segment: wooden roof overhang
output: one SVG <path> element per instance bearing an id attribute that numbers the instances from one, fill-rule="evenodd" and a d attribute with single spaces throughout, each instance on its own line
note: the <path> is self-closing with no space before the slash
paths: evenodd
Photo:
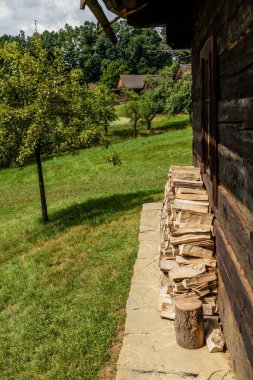
<path id="1" fill-rule="evenodd" d="M 188 48 L 191 46 L 192 34 L 192 22 L 193 0 L 183 0 L 177 1 L 173 0 L 103 0 L 108 10 L 116 14 L 117 18 L 126 18 L 130 26 L 139 27 L 153 27 L 166 26 L 167 36 L 167 41 L 172 48 Z M 81 5 L 86 3 L 96 17 L 112 41 L 112 33 L 114 34 L 113 43 L 116 37 L 112 29 L 110 24 L 97 0 L 81 0 Z M 106 19 L 101 22 L 97 16 L 101 17 L 99 7 L 100 7 Z"/>

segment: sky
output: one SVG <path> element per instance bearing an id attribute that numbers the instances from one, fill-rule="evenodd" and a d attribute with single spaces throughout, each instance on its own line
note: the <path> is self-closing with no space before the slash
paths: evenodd
<path id="1" fill-rule="evenodd" d="M 0 36 L 4 34 L 18 35 L 20 30 L 24 31 L 26 35 L 31 35 L 35 30 L 35 25 L 34 20 L 37 20 L 37 27 L 39 34 L 45 30 L 54 31 L 64 27 L 66 23 L 72 26 L 79 26 L 85 21 L 96 21 L 90 10 L 86 6 L 85 10 L 80 10 L 80 0 L 4 0 L 0 0 Z"/>

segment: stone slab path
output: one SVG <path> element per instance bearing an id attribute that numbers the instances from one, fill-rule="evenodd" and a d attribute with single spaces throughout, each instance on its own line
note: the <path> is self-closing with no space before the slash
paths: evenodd
<path id="1" fill-rule="evenodd" d="M 141 218 L 139 239 L 140 243 L 138 257 L 135 265 L 129 297 L 127 304 L 127 314 L 123 344 L 118 360 L 116 380 L 178 380 L 182 379 L 213 380 L 230 380 L 235 379 L 230 371 L 226 354 L 222 353 L 209 354 L 206 346 L 198 350 L 193 351 L 180 348 L 176 343 L 173 322 L 161 319 L 158 309 L 160 286 L 159 256 L 158 251 L 160 237 L 159 231 L 161 203 L 143 204 Z"/>

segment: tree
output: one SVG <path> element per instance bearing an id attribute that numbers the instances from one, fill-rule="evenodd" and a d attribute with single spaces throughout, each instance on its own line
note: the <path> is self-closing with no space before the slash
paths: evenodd
<path id="1" fill-rule="evenodd" d="M 120 62 L 116 61 L 111 61 L 113 62 L 106 63 L 101 77 L 100 79 L 100 83 L 104 85 L 108 88 L 110 89 L 114 89 L 116 85 L 117 80 L 120 74 L 127 74 L 128 72 L 126 65 Z"/>
<path id="2" fill-rule="evenodd" d="M 142 97 L 142 100 L 140 104 L 140 118 L 145 122 L 147 129 L 147 130 L 151 130 L 152 122 L 156 115 L 163 112 L 164 110 L 164 103 L 160 87 L 156 87 L 150 89 L 146 91 Z"/>
<path id="3" fill-rule="evenodd" d="M 73 152 L 79 149 L 83 136 L 84 128 L 91 129 L 94 125 L 89 105 L 93 103 L 85 100 L 89 98 L 88 88 L 81 85 L 81 70 L 67 70 L 62 55 L 59 50 L 54 52 L 54 59 L 48 57 L 47 51 L 42 46 L 40 37 L 36 32 L 29 44 L 29 50 L 24 50 L 16 43 L 6 43 L 0 50 L 0 162 L 8 162 L 12 165 L 21 167 L 30 157 L 35 157 L 37 165 L 43 222 L 48 222 L 48 217 L 45 190 L 43 176 L 41 156 L 44 151 L 54 154 L 59 154 L 66 151 Z"/>
<path id="4" fill-rule="evenodd" d="M 105 85 L 100 84 L 92 90 L 93 100 L 94 100 L 93 105 L 93 118 L 97 120 L 97 124 L 101 124 L 103 126 L 105 135 L 107 136 L 108 132 L 108 127 L 111 122 L 115 120 L 116 120 L 116 115 L 114 106 L 115 102 L 115 98 L 114 95 L 111 90 L 106 87 Z"/>
<path id="5" fill-rule="evenodd" d="M 172 115 L 177 114 L 181 112 L 185 113 L 185 112 L 189 113 L 191 120 L 192 106 L 191 90 L 192 84 L 191 71 L 187 71 L 189 72 L 184 73 L 182 77 L 174 83 L 170 93 L 166 100 L 166 104 L 165 108 L 167 115 Z"/>
<path id="6" fill-rule="evenodd" d="M 140 108 L 141 100 L 139 95 L 135 92 L 130 90 L 127 90 L 123 92 L 127 100 L 126 104 L 124 106 L 124 115 L 129 118 L 133 125 L 134 137 L 135 139 L 137 136 L 137 125 L 140 118 Z"/>

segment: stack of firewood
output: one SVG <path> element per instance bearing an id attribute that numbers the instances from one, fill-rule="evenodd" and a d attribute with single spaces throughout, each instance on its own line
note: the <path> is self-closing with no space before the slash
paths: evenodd
<path id="1" fill-rule="evenodd" d="M 185 298 L 194 300 L 198 299 L 202 301 L 204 318 L 218 320 L 217 287 L 217 265 L 214 255 L 213 226 L 213 215 L 210 211 L 210 205 L 207 193 L 203 185 L 200 169 L 192 166 L 172 166 L 170 169 L 167 182 L 165 188 L 165 196 L 162 210 L 161 231 L 160 256 L 160 264 L 162 284 L 160 298 L 161 318 L 175 319 L 175 301 Z"/>

